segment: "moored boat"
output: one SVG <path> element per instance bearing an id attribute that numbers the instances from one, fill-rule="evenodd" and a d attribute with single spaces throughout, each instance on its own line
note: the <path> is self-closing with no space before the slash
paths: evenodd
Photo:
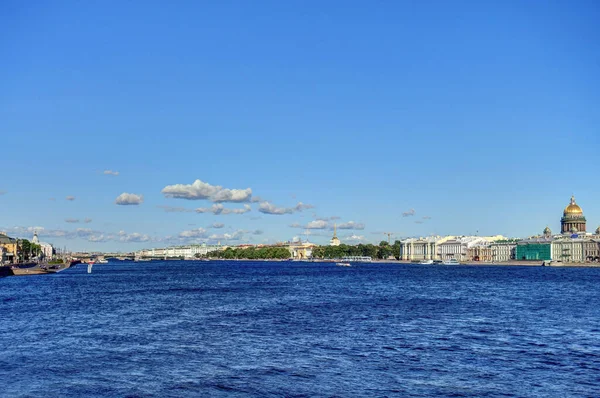
<path id="1" fill-rule="evenodd" d="M 460 264 L 457 259 L 451 258 L 453 259 L 444 260 L 442 263 L 442 264 L 447 265 L 458 265 Z"/>
<path id="2" fill-rule="evenodd" d="M 337 261 L 336 266 L 347 267 L 351 267 L 351 264 L 346 262 L 338 262 Z"/>
<path id="3" fill-rule="evenodd" d="M 423 260 L 418 264 L 426 265 L 430 265 L 434 263 L 433 260 L 429 259 L 431 260 Z"/>

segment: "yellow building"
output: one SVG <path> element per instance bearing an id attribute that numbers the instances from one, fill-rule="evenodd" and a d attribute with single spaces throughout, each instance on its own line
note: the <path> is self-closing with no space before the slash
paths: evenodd
<path id="1" fill-rule="evenodd" d="M 4 257 L 6 261 L 12 262 L 16 260 L 17 246 L 17 240 L 13 238 L 8 237 L 8 236 L 1 232 L 0 233 L 0 247 L 5 249 Z"/>

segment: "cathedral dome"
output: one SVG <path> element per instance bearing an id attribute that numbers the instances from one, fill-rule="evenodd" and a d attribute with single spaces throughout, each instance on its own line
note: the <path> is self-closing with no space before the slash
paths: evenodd
<path id="1" fill-rule="evenodd" d="M 575 198 L 573 197 L 572 196 L 570 204 L 565 208 L 564 213 L 565 216 L 570 215 L 582 215 L 583 213 L 582 209 L 575 202 Z"/>

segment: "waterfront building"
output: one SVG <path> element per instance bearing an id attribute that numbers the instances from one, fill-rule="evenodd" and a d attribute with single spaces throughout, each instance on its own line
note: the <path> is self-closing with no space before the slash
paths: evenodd
<path id="1" fill-rule="evenodd" d="M 492 260 L 492 251 L 484 248 L 490 246 L 494 241 L 506 240 L 506 238 L 500 235 L 496 236 L 483 237 L 475 236 L 466 236 L 450 239 L 438 245 L 438 258 L 444 260 L 455 259 L 459 261 L 471 261 L 475 259 L 469 255 L 475 252 L 472 248 L 479 247 L 476 251 L 482 255 L 484 255 L 488 262 Z"/>
<path id="2" fill-rule="evenodd" d="M 41 254 L 43 258 L 52 258 L 52 257 L 54 253 L 54 249 L 52 245 L 48 243 L 44 242 L 40 242 L 37 233 L 37 231 L 34 231 L 34 234 L 31 242 L 34 244 L 39 245 L 40 247 Z"/>
<path id="3" fill-rule="evenodd" d="M 5 248 L 5 261 L 10 262 L 15 262 L 17 258 L 17 240 L 13 238 L 8 237 L 4 232 L 0 232 L 0 247 Z"/>
<path id="4" fill-rule="evenodd" d="M 6 253 L 6 249 L 4 247 L 0 247 L 0 264 L 5 264 L 3 263 L 7 262 Z"/>
<path id="5" fill-rule="evenodd" d="M 451 236 L 446 237 L 434 236 L 429 236 L 431 237 L 409 238 L 400 242 L 400 260 L 407 261 L 435 260 L 439 258 L 437 254 L 437 245 L 455 237 Z"/>
<path id="6" fill-rule="evenodd" d="M 584 241 L 583 246 L 583 256 L 585 261 L 594 262 L 600 262 L 600 239 L 590 239 Z"/>
<path id="7" fill-rule="evenodd" d="M 580 232 L 585 233 L 586 231 L 586 219 L 580 206 L 576 204 L 575 198 L 573 195 L 570 202 L 570 204 L 564 209 L 563 216 L 561 219 L 561 234 L 567 234 Z"/>
<path id="8" fill-rule="evenodd" d="M 584 247 L 586 240 L 579 238 L 565 238 L 561 239 L 556 239 L 551 242 L 552 252 L 552 260 L 559 261 L 566 263 L 580 263 L 585 262 Z"/>
<path id="9" fill-rule="evenodd" d="M 515 249 L 515 256 L 517 260 L 544 260 L 548 261 L 552 260 L 552 243 L 554 239 L 551 237 L 533 237 L 531 238 L 519 241 Z"/>
<path id="10" fill-rule="evenodd" d="M 312 258 L 312 252 L 314 247 L 318 245 L 307 241 L 303 242 L 299 241 L 300 242 L 293 242 L 288 245 L 288 249 L 292 258 L 292 259 L 296 259 L 300 260 Z"/>
<path id="11" fill-rule="evenodd" d="M 491 243 L 490 246 L 492 253 L 492 262 L 507 262 L 516 259 L 516 252 L 517 240 L 505 240 Z"/>
<path id="12" fill-rule="evenodd" d="M 337 228 L 335 223 L 334 226 L 334 230 L 332 239 L 330 241 L 330 246 L 339 246 L 341 243 L 338 237 L 337 236 Z"/>
<path id="13" fill-rule="evenodd" d="M 467 248 L 467 260 L 471 261 L 492 262 L 494 257 L 492 248 L 490 242 L 477 242 Z"/>
<path id="14" fill-rule="evenodd" d="M 205 256 L 209 253 L 214 251 L 221 250 L 223 246 L 202 244 L 200 245 L 172 246 L 173 247 L 162 248 L 144 249 L 135 253 L 136 257 L 168 258 L 185 258 L 189 259 L 196 258 L 197 256 Z"/>

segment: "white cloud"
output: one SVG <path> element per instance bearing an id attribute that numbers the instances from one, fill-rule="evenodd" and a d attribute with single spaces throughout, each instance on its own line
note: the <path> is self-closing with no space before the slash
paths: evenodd
<path id="1" fill-rule="evenodd" d="M 251 232 L 254 235 L 261 235 L 265 232 L 263 231 L 258 229 Z"/>
<path id="2" fill-rule="evenodd" d="M 77 239 L 82 239 L 91 242 L 96 243 L 113 241 L 130 242 L 144 242 L 153 240 L 150 236 L 138 233 L 129 234 L 124 231 L 121 231 L 116 235 L 86 228 L 78 228 L 74 230 L 65 230 L 57 229 L 49 230 L 39 226 L 34 227 L 13 227 L 8 230 L 20 237 L 31 239 L 33 232 L 37 232 L 40 238 L 48 238 Z"/>
<path id="3" fill-rule="evenodd" d="M 75 196 L 67 196 L 64 198 L 68 201 L 73 201 L 75 200 Z"/>
<path id="4" fill-rule="evenodd" d="M 165 212 L 194 212 L 194 210 L 192 209 L 185 208 L 181 207 L 177 207 L 162 205 L 156 206 L 165 210 Z"/>
<path id="5" fill-rule="evenodd" d="M 310 222 L 305 225 L 304 225 L 297 223 L 293 223 L 288 226 L 292 228 L 313 229 L 326 229 L 330 226 L 328 222 L 326 220 L 318 219 L 320 220 L 315 220 Z"/>
<path id="6" fill-rule="evenodd" d="M 326 221 L 322 220 L 315 220 L 310 222 L 304 227 L 307 229 L 325 229 L 328 227 L 328 223 Z"/>
<path id="7" fill-rule="evenodd" d="M 197 208 L 195 211 L 198 213 L 212 213 L 215 215 L 239 214 L 243 214 L 251 211 L 250 205 L 246 205 L 242 208 L 230 209 L 232 208 L 226 208 L 221 204 L 215 204 L 208 208 Z"/>
<path id="8" fill-rule="evenodd" d="M 87 224 L 87 223 L 91 223 L 92 221 L 92 219 L 90 218 L 86 218 L 82 221 Z"/>
<path id="9" fill-rule="evenodd" d="M 143 201 L 143 195 L 140 195 L 128 193 L 123 193 L 117 197 L 115 201 L 115 204 L 120 205 L 139 205 L 144 202 Z"/>
<path id="10" fill-rule="evenodd" d="M 180 238 L 188 239 L 189 238 L 206 238 L 207 236 L 207 230 L 203 228 L 199 228 L 197 229 L 182 231 L 179 235 Z"/>
<path id="11" fill-rule="evenodd" d="M 119 174 L 119 172 L 117 171 L 108 170 L 104 170 L 103 174 L 106 175 L 118 176 Z"/>
<path id="12" fill-rule="evenodd" d="M 364 241 L 364 236 L 358 235 L 353 235 L 345 237 L 344 236 L 343 240 L 348 242 L 353 243 Z"/>
<path id="13" fill-rule="evenodd" d="M 119 235 L 119 240 L 122 242 L 146 242 L 151 240 L 151 239 L 148 235 L 137 233 L 133 233 L 129 234 L 125 233 L 123 234 L 124 231 L 120 231 Z"/>
<path id="14" fill-rule="evenodd" d="M 225 225 L 222 223 L 213 223 L 210 227 L 210 228 L 217 229 L 223 228 Z"/>
<path id="15" fill-rule="evenodd" d="M 348 221 L 350 222 L 337 224 L 337 228 L 339 229 L 356 230 L 364 230 L 365 228 L 365 224 L 361 223 L 356 223 L 353 221 Z"/>
<path id="16" fill-rule="evenodd" d="M 410 210 L 402 213 L 402 216 L 405 217 L 414 216 L 416 212 L 415 211 L 415 210 L 411 208 Z"/>
<path id="17" fill-rule="evenodd" d="M 66 221 L 64 222 L 71 223 L 79 223 L 79 219 L 69 218 L 68 218 L 64 220 Z"/>
<path id="18" fill-rule="evenodd" d="M 221 186 L 214 186 L 197 179 L 191 184 L 177 184 L 164 187 L 161 192 L 167 197 L 191 200 L 209 200 L 216 203 L 223 202 L 250 202 L 252 197 L 252 192 L 251 188 L 243 189 L 232 189 L 224 188 Z"/>
<path id="19" fill-rule="evenodd" d="M 277 207 L 277 206 L 267 201 L 260 203 L 258 211 L 265 214 L 277 215 L 292 214 L 296 212 L 300 212 L 306 209 L 310 209 L 314 207 L 313 205 L 307 204 L 300 202 L 295 206 L 290 208 L 281 207 Z"/>
<path id="20" fill-rule="evenodd" d="M 244 237 L 245 231 L 241 230 L 238 230 L 233 233 L 215 234 L 209 236 L 210 241 L 211 240 L 221 240 L 232 241 L 230 240 L 236 241 L 240 240 Z"/>
<path id="21" fill-rule="evenodd" d="M 423 216 L 422 219 L 427 220 L 429 220 L 433 218 L 430 216 Z"/>

